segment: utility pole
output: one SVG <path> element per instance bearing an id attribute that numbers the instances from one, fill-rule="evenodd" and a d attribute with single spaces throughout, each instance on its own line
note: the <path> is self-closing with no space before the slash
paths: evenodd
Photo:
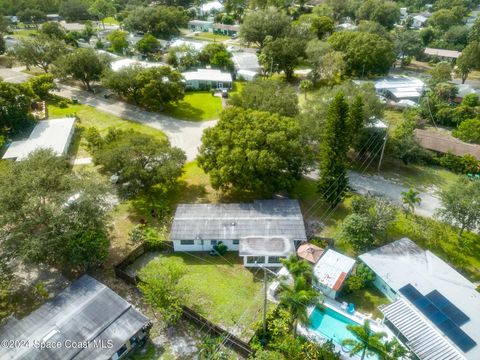
<path id="1" fill-rule="evenodd" d="M 381 154 L 377 169 L 378 173 L 380 170 L 381 165 L 384 155 L 384 153 L 386 145 L 388 134 L 388 128 L 387 128 L 384 139 L 384 144 L 383 142 Z"/>
<path id="2" fill-rule="evenodd" d="M 263 329 L 264 335 L 266 332 L 266 322 L 267 304 L 267 272 L 265 267 L 263 267 L 264 273 L 264 297 L 263 322 Z"/>

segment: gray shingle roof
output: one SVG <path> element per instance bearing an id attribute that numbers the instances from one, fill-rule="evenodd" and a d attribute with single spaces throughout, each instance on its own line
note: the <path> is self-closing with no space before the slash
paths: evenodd
<path id="1" fill-rule="evenodd" d="M 132 307 L 132 305 L 118 295 L 109 288 L 88 275 L 84 275 L 61 293 L 28 316 L 20 320 L 10 319 L 0 330 L 0 340 L 20 339 L 34 341 L 60 342 L 62 346 L 58 349 L 45 349 L 41 350 L 32 346 L 21 348 L 12 349 L 0 347 L 0 359 L 33 359 L 37 360 L 78 359 L 108 359 L 128 340 L 141 329 L 149 323 L 149 319 Z M 96 348 L 92 345 L 82 349 L 65 346 L 67 340 L 74 342 L 80 342 L 98 340 L 112 340 L 114 345 L 110 348 L 106 347 Z"/>
<path id="2" fill-rule="evenodd" d="M 216 240 L 231 240 L 254 236 L 261 236 L 270 237 L 279 236 L 297 240 L 306 240 L 305 228 L 298 200 L 259 200 L 252 203 L 236 204 L 180 204 L 177 208 L 170 235 L 171 240 L 193 240 L 197 239 Z"/>

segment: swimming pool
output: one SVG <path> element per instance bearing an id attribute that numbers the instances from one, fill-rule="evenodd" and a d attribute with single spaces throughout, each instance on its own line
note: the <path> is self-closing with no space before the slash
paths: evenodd
<path id="1" fill-rule="evenodd" d="M 322 336 L 332 340 L 337 344 L 342 345 L 343 340 L 352 338 L 355 336 L 347 329 L 347 325 L 353 324 L 358 325 L 356 322 L 339 313 L 328 307 L 321 310 L 316 306 L 310 316 L 310 321 L 309 328 L 314 331 L 320 333 Z"/>

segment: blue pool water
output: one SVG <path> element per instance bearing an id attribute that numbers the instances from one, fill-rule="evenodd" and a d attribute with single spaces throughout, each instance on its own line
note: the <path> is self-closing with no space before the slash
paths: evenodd
<path id="1" fill-rule="evenodd" d="M 358 325 L 357 323 L 341 314 L 327 307 L 321 310 L 316 307 L 315 308 L 310 316 L 310 323 L 309 327 L 316 332 L 320 333 L 322 336 L 332 340 L 341 346 L 343 340 L 353 338 L 353 334 L 347 329 L 347 325 L 351 324 Z"/>

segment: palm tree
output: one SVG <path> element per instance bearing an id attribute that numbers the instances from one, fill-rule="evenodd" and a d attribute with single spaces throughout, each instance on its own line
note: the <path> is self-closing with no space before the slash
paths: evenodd
<path id="1" fill-rule="evenodd" d="M 384 352 L 381 356 L 383 360 L 396 360 L 404 358 L 408 353 L 408 350 L 403 346 L 400 343 L 396 338 L 393 338 L 393 339 L 384 343 Z"/>
<path id="2" fill-rule="evenodd" d="M 303 91 L 305 96 L 305 100 L 307 100 L 307 92 L 313 88 L 313 84 L 312 81 L 308 80 L 302 80 L 299 85 L 300 90 Z"/>
<path id="3" fill-rule="evenodd" d="M 411 187 L 410 187 L 408 191 L 404 192 L 401 192 L 403 204 L 407 211 L 407 213 L 413 213 L 415 208 L 415 205 L 420 205 L 421 201 L 420 193 Z"/>
<path id="4" fill-rule="evenodd" d="M 348 330 L 355 335 L 355 339 L 345 339 L 342 343 L 342 345 L 352 346 L 352 349 L 350 351 L 350 355 L 355 355 L 361 353 L 361 360 L 363 360 L 366 355 L 370 355 L 374 354 L 383 355 L 383 349 L 384 345 L 381 339 L 387 335 L 383 332 L 376 333 L 371 330 L 369 321 L 366 319 L 363 325 L 347 325 Z"/>
<path id="5" fill-rule="evenodd" d="M 306 261 L 301 259 L 295 255 L 291 255 L 289 258 L 281 260 L 282 263 L 290 273 L 294 280 L 299 277 L 303 277 L 307 284 L 311 284 L 313 277 L 313 269 L 311 265 Z"/>
<path id="6" fill-rule="evenodd" d="M 306 325 L 309 321 L 307 311 L 307 307 L 316 303 L 320 300 L 320 295 L 317 291 L 313 290 L 303 277 L 294 278 L 294 286 L 283 283 L 280 284 L 281 291 L 280 296 L 280 304 L 285 307 L 289 311 L 293 318 L 293 328 L 294 336 L 296 336 L 296 332 L 298 321 Z"/>

